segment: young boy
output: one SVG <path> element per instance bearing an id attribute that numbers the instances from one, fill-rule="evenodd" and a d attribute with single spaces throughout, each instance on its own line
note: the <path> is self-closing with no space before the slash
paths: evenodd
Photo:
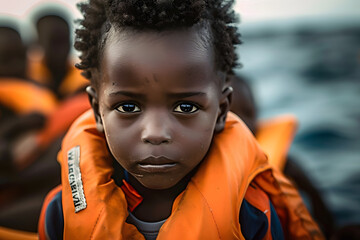
<path id="1" fill-rule="evenodd" d="M 62 166 L 62 185 L 50 193 L 44 204 L 39 226 L 40 238 L 90 239 L 273 239 L 322 239 L 322 235 L 305 208 L 297 192 L 281 174 L 271 169 L 264 154 L 244 124 L 232 114 L 228 114 L 232 91 L 226 78 L 236 64 L 235 44 L 239 43 L 234 13 L 231 9 L 232 1 L 161 0 L 155 1 L 108 1 L 94 0 L 80 6 L 84 14 L 81 28 L 77 30 L 77 40 L 75 47 L 82 52 L 81 62 L 78 66 L 90 80 L 91 86 L 87 89 L 93 112 L 87 112 L 75 122 L 64 139 L 58 158 Z"/>

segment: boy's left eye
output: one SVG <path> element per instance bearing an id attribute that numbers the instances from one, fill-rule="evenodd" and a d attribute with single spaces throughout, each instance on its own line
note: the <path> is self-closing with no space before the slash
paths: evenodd
<path id="1" fill-rule="evenodd" d="M 122 113 L 134 113 L 139 112 L 141 111 L 139 107 L 135 104 L 131 103 L 125 103 L 123 104 L 122 104 L 116 108 L 116 110 Z"/>
<path id="2" fill-rule="evenodd" d="M 178 105 L 177 105 L 174 110 L 174 112 L 183 113 L 192 113 L 196 112 L 199 108 L 194 105 L 195 104 L 186 103 L 182 103 Z"/>

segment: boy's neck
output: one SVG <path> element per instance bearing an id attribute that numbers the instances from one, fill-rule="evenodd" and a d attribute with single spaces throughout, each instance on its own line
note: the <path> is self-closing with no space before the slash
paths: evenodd
<path id="1" fill-rule="evenodd" d="M 132 213 L 139 219 L 143 221 L 152 222 L 160 221 L 165 219 L 169 217 L 171 213 L 173 203 L 176 198 L 180 193 L 184 191 L 187 185 L 195 171 L 194 170 L 187 175 L 178 183 L 174 186 L 168 189 L 159 190 L 155 190 L 144 187 L 139 181 L 129 174 L 129 183 L 143 198 L 142 202 Z"/>

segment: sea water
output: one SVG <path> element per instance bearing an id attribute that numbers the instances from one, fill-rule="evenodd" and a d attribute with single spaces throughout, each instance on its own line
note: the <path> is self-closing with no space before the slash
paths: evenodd
<path id="1" fill-rule="evenodd" d="M 296 24 L 267 24 L 247 25 L 240 28 L 243 36 L 243 43 L 238 50 L 243 67 L 236 71 L 246 78 L 253 90 L 259 111 L 260 118 L 266 118 L 285 113 L 293 113 L 298 119 L 300 124 L 296 137 L 290 150 L 290 154 L 308 175 L 311 180 L 318 189 L 332 213 L 338 225 L 355 224 L 360 224 L 360 21 L 330 21 L 326 20 Z"/>

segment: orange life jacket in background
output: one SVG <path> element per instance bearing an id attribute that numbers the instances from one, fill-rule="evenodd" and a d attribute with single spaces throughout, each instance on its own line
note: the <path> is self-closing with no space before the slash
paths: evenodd
<path id="1" fill-rule="evenodd" d="M 281 173 L 271 168 L 264 153 L 260 149 L 253 136 L 242 121 L 230 112 L 224 130 L 215 136 L 208 154 L 186 188 L 174 201 L 171 215 L 162 226 L 156 239 L 244 239 L 239 222 L 239 212 L 245 194 L 249 194 L 251 199 L 251 192 L 247 191 L 250 183 L 254 184 L 262 189 L 270 198 L 279 216 L 286 239 L 324 239 L 316 223 L 312 220 L 297 191 Z M 125 195 L 121 188 L 117 186 L 112 178 L 113 171 L 112 164 L 112 159 L 106 145 L 104 135 L 97 131 L 92 110 L 88 111 L 76 120 L 63 140 L 62 149 L 57 156 L 62 168 L 62 203 L 64 219 L 64 239 L 144 239 L 135 226 L 125 222 L 128 215 L 128 209 Z M 253 199 L 252 204 L 256 202 L 263 206 L 262 200 Z M 40 222 L 39 232 L 41 236 L 45 236 Z M 41 210 L 43 217 L 45 209 Z M 266 239 L 271 239 L 268 233 Z"/>
<path id="2" fill-rule="evenodd" d="M 45 85 L 49 85 L 52 78 L 51 74 L 44 61 L 40 53 L 35 51 L 29 56 L 28 63 L 28 67 L 27 76 L 31 79 Z M 60 85 L 59 90 L 59 94 L 62 96 L 67 96 L 88 85 L 89 85 L 89 81 L 81 75 L 81 70 L 77 69 L 72 62 L 69 62 L 69 69 L 67 74 Z"/>
<path id="3" fill-rule="evenodd" d="M 44 128 L 38 131 L 33 133 L 34 136 L 32 141 L 33 147 L 32 149 L 26 157 L 19 162 L 23 162 L 18 167 L 19 169 L 23 169 L 27 167 L 31 164 L 38 159 L 38 158 L 56 140 L 64 135 L 75 119 L 87 110 L 91 108 L 88 97 L 87 93 L 79 93 L 62 101 L 58 106 L 52 113 L 48 114 L 46 122 Z"/>
<path id="4" fill-rule="evenodd" d="M 292 115 L 281 115 L 268 119 L 259 121 L 257 126 L 256 139 L 264 151 L 268 156 L 270 164 L 275 167 L 281 171 L 284 169 L 286 162 L 286 158 L 290 147 L 294 137 L 297 130 L 298 124 L 296 117 Z"/>
<path id="5" fill-rule="evenodd" d="M 57 138 L 64 135 L 75 119 L 87 110 L 91 108 L 88 95 L 85 91 L 84 93 L 80 93 L 71 97 L 69 97 L 63 101 L 53 113 L 49 115 L 46 124 L 44 128 L 37 137 L 38 144 L 44 149 Z"/>
<path id="6" fill-rule="evenodd" d="M 37 233 L 29 232 L 18 230 L 8 228 L 0 226 L 0 239 L 7 240 L 35 240 L 39 239 L 39 237 Z"/>
<path id="7" fill-rule="evenodd" d="M 55 109 L 57 105 L 57 101 L 55 96 L 52 92 L 45 88 L 35 85 L 34 83 L 28 82 L 25 80 L 13 78 L 8 78 L 4 79 L 0 79 L 0 103 L 13 111 L 18 114 L 26 114 L 32 112 L 38 112 L 47 115 Z"/>

